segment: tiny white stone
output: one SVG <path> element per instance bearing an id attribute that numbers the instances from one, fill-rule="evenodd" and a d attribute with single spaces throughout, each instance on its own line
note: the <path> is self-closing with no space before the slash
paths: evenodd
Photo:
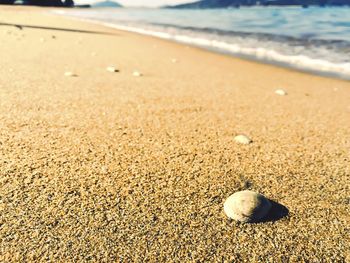
<path id="1" fill-rule="evenodd" d="M 78 76 L 72 72 L 66 72 L 65 71 L 64 76 L 69 77 L 73 77 Z"/>
<path id="2" fill-rule="evenodd" d="M 112 66 L 110 66 L 106 68 L 107 71 L 112 72 L 114 73 L 119 71 L 119 70 Z"/>
<path id="3" fill-rule="evenodd" d="M 171 63 L 177 63 L 179 61 L 175 58 L 174 57 L 171 61 L 173 62 Z"/>
<path id="4" fill-rule="evenodd" d="M 92 51 L 91 56 L 96 56 L 96 54 L 97 53 L 93 52 Z"/>
<path id="5" fill-rule="evenodd" d="M 264 218 L 268 213 L 271 208 L 271 204 L 269 200 L 262 195 L 252 191 L 246 190 L 244 191 L 237 192 L 227 198 L 224 204 L 224 211 L 227 216 L 232 219 L 247 223 L 248 222 L 256 222 Z"/>
<path id="6" fill-rule="evenodd" d="M 244 135 L 238 135 L 234 137 L 234 141 L 238 143 L 247 145 L 253 142 L 252 141 L 249 137 L 248 137 Z"/>
<path id="7" fill-rule="evenodd" d="M 103 166 L 101 167 L 101 171 L 103 174 L 107 174 L 108 172 L 108 167 L 107 166 Z"/>
<path id="8" fill-rule="evenodd" d="M 275 94 L 282 96 L 288 95 L 287 94 L 287 92 L 285 90 L 281 89 L 277 89 L 276 91 L 275 89 Z"/>
<path id="9" fill-rule="evenodd" d="M 137 77 L 141 77 L 142 75 L 143 74 L 138 71 L 134 71 L 133 74 L 133 76 Z"/>

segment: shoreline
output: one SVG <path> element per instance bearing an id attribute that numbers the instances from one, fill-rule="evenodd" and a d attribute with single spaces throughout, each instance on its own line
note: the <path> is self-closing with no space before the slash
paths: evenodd
<path id="1" fill-rule="evenodd" d="M 205 45 L 203 44 L 196 43 L 195 38 L 191 39 L 184 35 L 173 35 L 162 32 L 154 31 L 140 27 L 128 26 L 121 24 L 107 22 L 100 20 L 75 16 L 62 12 L 52 12 L 57 15 L 73 19 L 79 21 L 100 25 L 118 30 L 157 38 L 183 45 L 187 45 L 207 51 L 225 55 L 235 58 L 246 60 L 253 62 L 280 67 L 304 73 L 320 76 L 350 81 L 350 68 L 347 68 L 347 72 L 343 73 L 338 71 L 342 68 L 345 68 L 348 64 L 341 66 L 325 60 L 320 60 L 307 57 L 302 55 L 298 56 L 285 55 L 281 53 L 271 50 L 269 52 L 265 51 L 267 53 L 274 53 L 274 55 L 264 55 L 268 57 L 261 57 L 261 54 L 248 54 L 253 51 L 248 51 L 250 48 L 242 48 L 241 52 L 226 50 L 216 46 L 211 46 L 210 41 Z M 216 42 L 222 46 L 228 46 L 228 43 L 215 40 L 214 42 Z M 292 59 L 300 62 L 294 64 L 290 60 Z M 319 69 L 326 67 L 328 69 Z M 307 64 L 304 60 L 308 60 Z M 320 64 L 317 66 L 312 64 Z M 244 49 L 248 50 L 243 52 Z"/>
<path id="2" fill-rule="evenodd" d="M 334 262 L 347 262 L 350 258 L 348 247 L 350 237 L 345 235 L 349 221 L 350 139 L 350 82 L 298 72 L 270 65 L 265 65 L 151 37 L 113 29 L 47 13 L 48 8 L 0 7 L 2 22 L 13 26 L 0 26 L 0 162 L 0 261 L 9 262 L 43 261 L 66 262 L 92 261 L 97 262 L 177 262 L 306 261 L 319 262 L 325 259 Z M 288 213 L 276 219 L 256 224 L 242 224 L 228 219 L 223 210 L 224 201 L 232 194 L 245 189 L 256 191 L 287 209 Z M 253 142 L 247 145 L 238 144 L 234 138 L 241 134 L 248 136 Z M 276 89 L 286 90 L 284 96 L 277 94 Z"/>

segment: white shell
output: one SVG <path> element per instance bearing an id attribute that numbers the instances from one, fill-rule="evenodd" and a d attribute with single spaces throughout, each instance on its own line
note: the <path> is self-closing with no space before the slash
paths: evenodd
<path id="1" fill-rule="evenodd" d="M 137 77 L 141 77 L 142 75 L 143 74 L 137 71 L 134 71 L 133 74 L 133 76 Z"/>
<path id="2" fill-rule="evenodd" d="M 248 137 L 244 135 L 237 135 L 236 137 L 235 135 L 234 141 L 238 143 L 247 145 L 253 142 L 252 141 L 252 140 Z"/>
<path id="3" fill-rule="evenodd" d="M 72 72 L 66 72 L 65 71 L 64 76 L 69 77 L 73 77 L 78 76 Z"/>
<path id="4" fill-rule="evenodd" d="M 232 195 L 228 197 L 224 204 L 224 211 L 227 216 L 232 219 L 247 223 L 248 222 L 256 222 L 265 217 L 268 213 L 271 208 L 271 204 L 269 200 L 262 195 L 252 191 L 247 190 L 243 191 L 237 192 Z"/>
<path id="5" fill-rule="evenodd" d="M 276 91 L 275 89 L 275 94 L 282 96 L 288 95 L 287 94 L 287 92 L 285 90 L 281 89 L 277 89 Z"/>
<path id="6" fill-rule="evenodd" d="M 110 66 L 106 68 L 107 71 L 111 72 L 115 73 L 113 72 L 118 72 L 119 70 L 112 66 Z"/>

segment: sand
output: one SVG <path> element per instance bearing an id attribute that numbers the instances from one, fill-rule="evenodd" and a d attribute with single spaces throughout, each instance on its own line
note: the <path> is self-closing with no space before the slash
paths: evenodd
<path id="1" fill-rule="evenodd" d="M 0 7 L 0 23 L 19 24 L 23 27 L 0 26 L 0 262 L 50 261 L 55 262 L 207 262 L 349 262 L 350 158 L 350 82 L 307 74 L 238 59 L 148 37 L 115 30 L 48 14 L 47 9 L 10 7 Z M 288 215 L 256 224 L 243 224 L 228 219 L 223 210 L 223 203 L 228 196 L 242 189 L 253 189 L 289 209 Z M 254 140 L 247 146 L 235 143 L 233 137 L 243 133 Z M 120 72 L 112 74 L 105 69 L 111 65 L 117 65 Z M 277 96 L 274 91 L 281 88 L 288 90 L 288 96 Z M 143 78 L 136 78 L 131 74 L 136 69 L 143 73 Z M 78 77 L 65 77 L 64 72 L 74 72 Z M 179 63 L 171 63 L 175 56 Z"/>

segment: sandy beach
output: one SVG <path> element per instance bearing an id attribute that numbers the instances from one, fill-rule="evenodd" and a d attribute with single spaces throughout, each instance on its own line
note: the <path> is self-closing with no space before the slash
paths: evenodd
<path id="1" fill-rule="evenodd" d="M 14 7 L 0 7 L 0 262 L 325 262 L 350 262 L 350 82 L 308 74 L 213 53 L 199 49 L 50 14 L 49 9 Z M 259 192 L 289 210 L 279 217 L 256 224 L 244 224 L 228 219 L 223 210 L 223 203 L 228 196 L 244 188 Z M 248 145 L 237 144 L 233 138 L 239 134 L 249 135 L 253 142 Z M 275 94 L 276 88 L 288 91 L 286 97 Z M 143 73 L 140 77 L 134 76 L 133 71 Z M 69 71 L 75 76 L 64 76 Z M 118 72 L 106 68 L 114 67 Z"/>

